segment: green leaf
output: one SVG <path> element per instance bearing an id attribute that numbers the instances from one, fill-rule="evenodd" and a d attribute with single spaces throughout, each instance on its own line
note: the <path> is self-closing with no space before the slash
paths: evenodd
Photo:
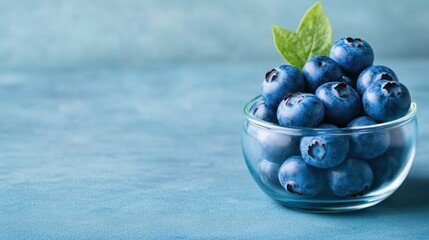
<path id="1" fill-rule="evenodd" d="M 307 55 L 306 60 L 316 55 L 323 55 L 328 56 L 330 49 L 332 45 L 332 28 L 320 2 L 316 2 L 307 12 L 304 16 L 298 28 L 297 32 L 300 37 L 306 53 Z"/>
<path id="2" fill-rule="evenodd" d="M 303 48 L 301 39 L 297 34 L 281 27 L 276 25 L 272 25 L 272 30 L 276 47 L 277 49 L 283 57 L 289 64 L 301 69 L 306 60 L 304 56 L 300 53 Z"/>
<path id="3" fill-rule="evenodd" d="M 320 2 L 316 2 L 306 13 L 302 19 L 297 31 L 293 32 L 275 25 L 273 25 L 272 30 L 276 47 L 277 49 L 287 62 L 301 70 L 306 61 L 310 58 L 317 55 L 323 55 L 328 56 L 332 43 L 332 28 Z"/>

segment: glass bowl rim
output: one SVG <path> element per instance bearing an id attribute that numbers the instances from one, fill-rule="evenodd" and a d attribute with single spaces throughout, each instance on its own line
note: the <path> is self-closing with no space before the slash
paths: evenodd
<path id="1" fill-rule="evenodd" d="M 320 134 L 347 134 L 359 132 L 362 133 L 367 133 L 379 130 L 385 130 L 401 126 L 406 124 L 415 118 L 417 111 L 417 104 L 412 99 L 411 102 L 410 109 L 406 115 L 402 117 L 388 122 L 380 123 L 374 125 L 353 127 L 348 127 L 332 129 L 317 128 L 299 127 L 285 127 L 269 122 L 259 119 L 252 115 L 250 112 L 251 107 L 258 101 L 262 100 L 262 96 L 258 95 L 251 100 L 245 104 L 245 106 L 243 110 L 245 119 L 252 125 L 256 127 L 274 131 L 280 133 L 296 135 L 311 134 L 315 133 Z"/>

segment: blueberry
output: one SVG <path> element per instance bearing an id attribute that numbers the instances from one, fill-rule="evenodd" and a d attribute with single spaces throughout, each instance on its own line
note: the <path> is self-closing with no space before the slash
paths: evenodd
<path id="1" fill-rule="evenodd" d="M 290 93 L 299 92 L 303 91 L 305 86 L 304 80 L 302 75 L 300 71 L 296 68 L 292 66 L 288 65 L 282 65 L 277 68 L 273 68 L 265 74 L 265 79 L 262 85 L 262 96 L 264 101 L 267 105 L 272 108 L 276 108 L 283 98 Z"/>
<path id="2" fill-rule="evenodd" d="M 263 129 L 259 129 L 257 135 L 257 150 L 259 151 L 259 155 L 263 158 L 271 162 L 281 163 L 289 157 L 298 153 L 299 153 L 299 138 L 294 136 L 278 133 L 273 132 L 268 130 L 268 131 Z"/>
<path id="3" fill-rule="evenodd" d="M 312 197 L 320 193 L 324 186 L 323 183 L 323 176 L 318 170 L 307 164 L 303 160 L 300 156 L 292 156 L 285 161 L 280 167 L 278 175 L 280 183 L 287 191 L 293 194 L 303 197 Z"/>
<path id="4" fill-rule="evenodd" d="M 330 51 L 330 57 L 339 64 L 343 72 L 347 75 L 352 77 L 356 77 L 366 68 L 372 65 L 374 60 L 374 53 L 370 45 L 365 41 L 359 38 L 354 38 L 349 37 L 345 38 L 342 38 L 336 41 Z"/>
<path id="5" fill-rule="evenodd" d="M 329 122 L 339 126 L 345 126 L 354 118 L 360 113 L 361 109 L 361 99 L 359 95 L 352 87 L 348 85 L 344 82 L 339 83 L 337 82 L 330 82 L 322 85 L 318 88 L 316 92 L 316 96 L 323 102 L 325 110 L 325 122 Z"/>
<path id="6" fill-rule="evenodd" d="M 384 122 L 391 121 L 406 115 L 410 107 L 411 103 L 411 98 L 408 89 L 404 85 L 400 83 L 395 81 L 379 80 L 372 83 L 366 90 L 363 95 L 362 100 L 365 111 L 367 115 L 379 122 Z"/>
<path id="7" fill-rule="evenodd" d="M 389 183 L 396 178 L 400 170 L 401 165 L 400 158 L 394 158 L 390 153 L 386 153 L 381 156 L 377 158 L 369 160 L 368 162 L 370 165 L 372 169 L 374 175 L 373 188 L 376 188 L 384 184 Z"/>
<path id="8" fill-rule="evenodd" d="M 306 89 L 310 92 L 314 93 L 319 86 L 327 82 L 332 82 L 341 80 L 343 74 L 339 65 L 335 61 L 328 57 L 324 56 L 315 56 L 308 60 L 305 64 L 302 70 L 302 74 L 304 77 Z"/>
<path id="9" fill-rule="evenodd" d="M 391 140 L 389 132 L 385 130 L 381 130 L 368 133 L 355 133 L 350 136 L 350 150 L 349 154 L 354 157 L 361 159 L 370 159 L 378 157 L 384 153 L 389 147 Z M 361 116 L 354 119 L 348 124 L 348 127 L 356 127 L 374 125 L 379 123 L 369 117 L 365 116 Z"/>
<path id="10" fill-rule="evenodd" d="M 398 81 L 398 79 L 396 75 L 393 70 L 385 66 L 379 65 L 374 65 L 369 67 L 362 71 L 357 80 L 357 88 L 356 88 L 359 94 L 363 95 L 365 91 L 370 85 L 373 82 L 377 80 L 381 80 Z"/>
<path id="11" fill-rule="evenodd" d="M 277 118 L 276 113 L 277 109 L 275 108 L 268 107 L 263 101 L 261 101 L 252 106 L 251 110 L 250 111 L 254 116 L 262 120 L 273 123 L 277 124 Z"/>
<path id="12" fill-rule="evenodd" d="M 363 160 L 353 159 L 347 159 L 340 165 L 333 168 L 328 171 L 328 181 L 329 185 L 332 190 L 337 196 L 346 197 L 354 197 L 361 196 L 370 189 L 373 179 L 373 173 L 370 167 L 367 162 Z"/>
<path id="13" fill-rule="evenodd" d="M 414 131 L 416 130 L 415 129 L 411 129 L 409 125 L 405 125 L 401 127 L 397 127 L 390 130 L 389 133 L 391 137 L 391 141 L 390 145 L 385 154 L 387 154 L 391 157 L 401 162 L 406 159 L 409 158 L 409 155 L 412 154 L 411 145 L 413 141 L 414 135 L 418 133 Z"/>
<path id="14" fill-rule="evenodd" d="M 339 81 L 342 82 L 346 82 L 346 84 L 350 86 L 355 89 L 356 89 L 356 80 L 346 76 L 342 76 L 341 80 Z"/>
<path id="15" fill-rule="evenodd" d="M 399 127 L 391 129 L 389 132 L 391 136 L 391 139 L 390 148 L 400 149 L 407 148 L 407 145 L 410 140 L 410 136 L 413 134 L 411 130 L 412 129 L 406 129 L 406 126 L 402 127 Z"/>
<path id="16" fill-rule="evenodd" d="M 279 124 L 285 127 L 315 127 L 321 123 L 324 117 L 324 107 L 322 101 L 313 94 L 307 93 L 293 93 L 285 97 L 283 101 L 279 104 L 277 112 L 277 116 Z"/>
<path id="17" fill-rule="evenodd" d="M 390 132 L 392 140 L 389 148 L 386 152 L 393 158 L 398 161 L 399 167 L 402 170 L 397 170 L 401 172 L 405 165 L 409 164 L 409 159 L 414 157 L 415 152 L 416 136 L 418 134 L 418 130 L 416 127 L 417 121 L 412 124 L 407 124 L 400 127 L 397 127 L 391 130 Z"/>
<path id="18" fill-rule="evenodd" d="M 263 184 L 267 186 L 267 187 L 276 188 L 281 188 L 281 187 L 278 176 L 278 172 L 280 167 L 282 163 L 274 163 L 263 159 L 259 162 L 258 167 L 258 173 Z"/>
<path id="19" fill-rule="evenodd" d="M 349 141 L 347 136 L 335 135 L 325 135 L 321 134 L 323 135 L 303 137 L 300 142 L 300 150 L 302 157 L 306 163 L 315 167 L 320 168 L 330 168 L 338 165 L 342 163 L 346 158 L 348 153 L 349 147 Z M 331 124 L 323 124 L 318 127 L 321 128 L 338 128 Z"/>

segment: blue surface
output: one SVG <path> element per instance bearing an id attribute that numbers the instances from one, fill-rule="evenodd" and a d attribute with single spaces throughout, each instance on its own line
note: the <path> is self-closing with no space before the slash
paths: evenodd
<path id="1" fill-rule="evenodd" d="M 429 236 L 429 158 L 429 124 L 427 71 L 429 60 L 378 60 L 395 70 L 400 80 L 407 85 L 419 107 L 420 141 L 414 165 L 410 174 L 400 189 L 385 202 L 365 210 L 345 214 L 325 215 L 297 212 L 283 207 L 270 200 L 255 184 L 245 166 L 240 147 L 240 133 L 243 105 L 258 93 L 265 71 L 280 62 L 260 62 L 237 64 L 179 64 L 166 69 L 164 65 L 156 65 L 138 70 L 126 69 L 85 69 L 69 71 L 0 71 L 0 239 L 127 239 L 160 238 L 164 239 L 261 238 L 393 239 L 402 238 L 425 239 Z"/>
<path id="2" fill-rule="evenodd" d="M 401 238 L 426 239 L 429 235 L 429 142 L 428 75 L 429 60 L 428 1 L 421 0 L 411 1 L 322 1 L 334 30 L 334 39 L 348 35 L 365 38 L 371 43 L 376 55 L 376 63 L 387 65 L 395 70 L 400 80 L 408 86 L 419 107 L 420 141 L 414 166 L 402 187 L 389 200 L 368 209 L 348 214 L 322 215 L 293 211 L 274 203 L 257 187 L 246 168 L 240 148 L 240 131 L 244 104 L 259 93 L 264 73 L 272 67 L 283 63 L 273 44 L 270 26 L 274 23 L 295 30 L 301 17 L 314 0 L 296 1 L 291 0 L 245 1 L 102 0 L 84 1 L 17 0 L 0 2 L 0 239 L 238 239 L 269 238 L 384 239 Z"/>
<path id="3" fill-rule="evenodd" d="M 184 1 L 168 0 L 49 0 L 20 0 L 8 1 L 2 0 L 0 4 L 0 68 L 51 68 L 58 69 L 74 67 L 127 66 L 141 67 L 148 64 L 169 62 L 196 61 L 200 62 L 221 61 L 238 62 L 261 59 L 266 60 L 281 59 L 273 45 L 271 24 L 276 24 L 292 30 L 297 28 L 301 18 L 307 10 L 316 0 L 269 0 L 263 1 L 253 0 L 239 1 L 219 0 L 213 1 L 203 0 L 188 0 Z M 333 27 L 334 40 L 346 36 L 360 37 L 367 40 L 372 46 L 376 54 L 376 59 L 380 57 L 429 57 L 429 47 L 427 40 L 429 36 L 429 1 L 423 0 L 404 1 L 400 0 L 347 0 L 321 0 Z"/>

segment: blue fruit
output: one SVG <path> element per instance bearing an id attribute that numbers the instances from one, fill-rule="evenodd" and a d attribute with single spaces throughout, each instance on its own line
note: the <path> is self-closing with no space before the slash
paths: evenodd
<path id="1" fill-rule="evenodd" d="M 336 41 L 330 51 L 330 57 L 339 64 L 343 72 L 347 75 L 352 77 L 356 77 L 366 68 L 372 65 L 374 60 L 374 53 L 370 45 L 365 41 L 359 38 L 354 38 L 349 37 L 345 38 L 342 38 Z"/>
<path id="2" fill-rule="evenodd" d="M 381 80 L 398 81 L 398 79 L 396 75 L 393 70 L 385 66 L 379 65 L 374 65 L 369 67 L 362 71 L 357 80 L 357 86 L 356 88 L 359 94 L 363 95 L 365 91 L 371 84 L 373 82 L 377 80 Z"/>
<path id="3" fill-rule="evenodd" d="M 324 117 L 324 107 L 322 101 L 313 94 L 305 93 L 293 93 L 284 98 L 280 103 L 277 110 L 277 117 L 279 124 L 285 127 L 315 127 L 321 123 Z"/>
<path id="4" fill-rule="evenodd" d="M 263 184 L 267 186 L 267 187 L 276 188 L 281 188 L 281 187 L 278 176 L 278 171 L 282 163 L 274 163 L 263 159 L 259 162 L 258 167 L 258 173 Z"/>
<path id="5" fill-rule="evenodd" d="M 301 155 L 305 162 L 308 164 L 318 168 L 330 168 L 336 166 L 340 164 L 346 159 L 349 149 L 349 141 L 347 136 L 335 135 L 319 135 L 317 136 L 310 136 L 302 138 L 300 144 L 300 149 Z M 338 128 L 331 124 L 323 124 L 318 127 L 321 128 Z"/>
<path id="6" fill-rule="evenodd" d="M 400 158 L 394 158 L 390 153 L 386 153 L 381 156 L 377 158 L 369 160 L 368 162 L 370 165 L 372 169 L 374 177 L 373 186 L 371 187 L 376 188 L 384 184 L 387 184 L 394 180 L 399 173 L 401 165 Z"/>
<path id="7" fill-rule="evenodd" d="M 279 170 L 278 177 L 281 185 L 289 192 L 296 195 L 308 198 L 308 197 L 312 197 L 320 193 L 324 186 L 323 182 L 323 177 L 318 170 L 310 166 L 304 162 L 301 156 L 292 156 L 285 161 L 281 166 Z"/>
<path id="8" fill-rule="evenodd" d="M 273 123 L 277 124 L 277 119 L 276 112 L 277 110 L 278 109 L 269 107 L 262 101 L 252 106 L 252 107 L 250 111 L 254 116 L 262 120 Z"/>
<path id="9" fill-rule="evenodd" d="M 349 154 L 354 157 L 361 159 L 370 159 L 378 157 L 382 155 L 389 147 L 391 140 L 389 132 L 385 130 L 381 130 L 368 133 L 355 133 L 350 136 L 350 150 Z M 365 116 L 354 118 L 346 127 L 353 127 L 368 126 L 377 124 L 379 123 L 369 117 Z"/>
<path id="10" fill-rule="evenodd" d="M 346 76 L 342 76 L 341 80 L 339 81 L 342 82 L 346 82 L 346 84 L 350 86 L 355 89 L 356 89 L 356 80 Z"/>
<path id="11" fill-rule="evenodd" d="M 339 65 L 335 61 L 328 57 L 324 56 L 315 56 L 308 60 L 305 64 L 302 70 L 302 75 L 304 76 L 305 84 L 307 91 L 314 93 L 319 86 L 327 82 L 341 81 L 342 76 L 343 74 Z"/>
<path id="12" fill-rule="evenodd" d="M 290 93 L 300 92 L 304 90 L 305 85 L 303 77 L 300 71 L 296 68 L 292 66 L 288 65 L 282 65 L 277 68 L 273 68 L 265 74 L 265 79 L 262 85 L 262 94 L 261 94 L 266 105 L 272 108 L 276 108 L 286 95 Z"/>
<path id="13" fill-rule="evenodd" d="M 257 135 L 257 149 L 260 156 L 268 161 L 280 163 L 284 162 L 287 158 L 291 156 L 299 153 L 299 137 L 278 133 L 273 132 L 268 130 L 268 131 L 263 129 L 259 129 Z"/>
<path id="14" fill-rule="evenodd" d="M 348 159 L 340 165 L 333 168 L 328 171 L 328 182 L 331 189 L 337 196 L 346 197 L 354 197 L 361 196 L 370 189 L 373 179 L 373 173 L 370 167 L 367 162 L 363 160 L 353 159 Z"/>
<path id="15" fill-rule="evenodd" d="M 339 83 L 337 82 L 330 82 L 322 85 L 318 88 L 316 92 L 316 96 L 323 102 L 325 110 L 325 121 L 339 126 L 345 126 L 354 118 L 360 113 L 361 109 L 361 99 L 359 95 L 352 87 L 348 85 L 344 82 Z"/>
<path id="16" fill-rule="evenodd" d="M 391 134 L 391 139 L 390 148 L 397 149 L 404 149 L 408 148 L 408 145 L 411 140 L 411 136 L 414 134 L 413 131 L 406 126 L 402 127 L 400 127 L 394 128 L 389 131 L 390 136 Z"/>
<path id="17" fill-rule="evenodd" d="M 379 80 L 372 83 L 366 90 L 362 98 L 363 105 L 366 113 L 370 117 L 380 122 L 385 122 L 397 119 L 406 115 L 410 107 L 411 103 L 411 98 L 408 89 L 404 85 L 400 83 L 395 81 Z"/>

